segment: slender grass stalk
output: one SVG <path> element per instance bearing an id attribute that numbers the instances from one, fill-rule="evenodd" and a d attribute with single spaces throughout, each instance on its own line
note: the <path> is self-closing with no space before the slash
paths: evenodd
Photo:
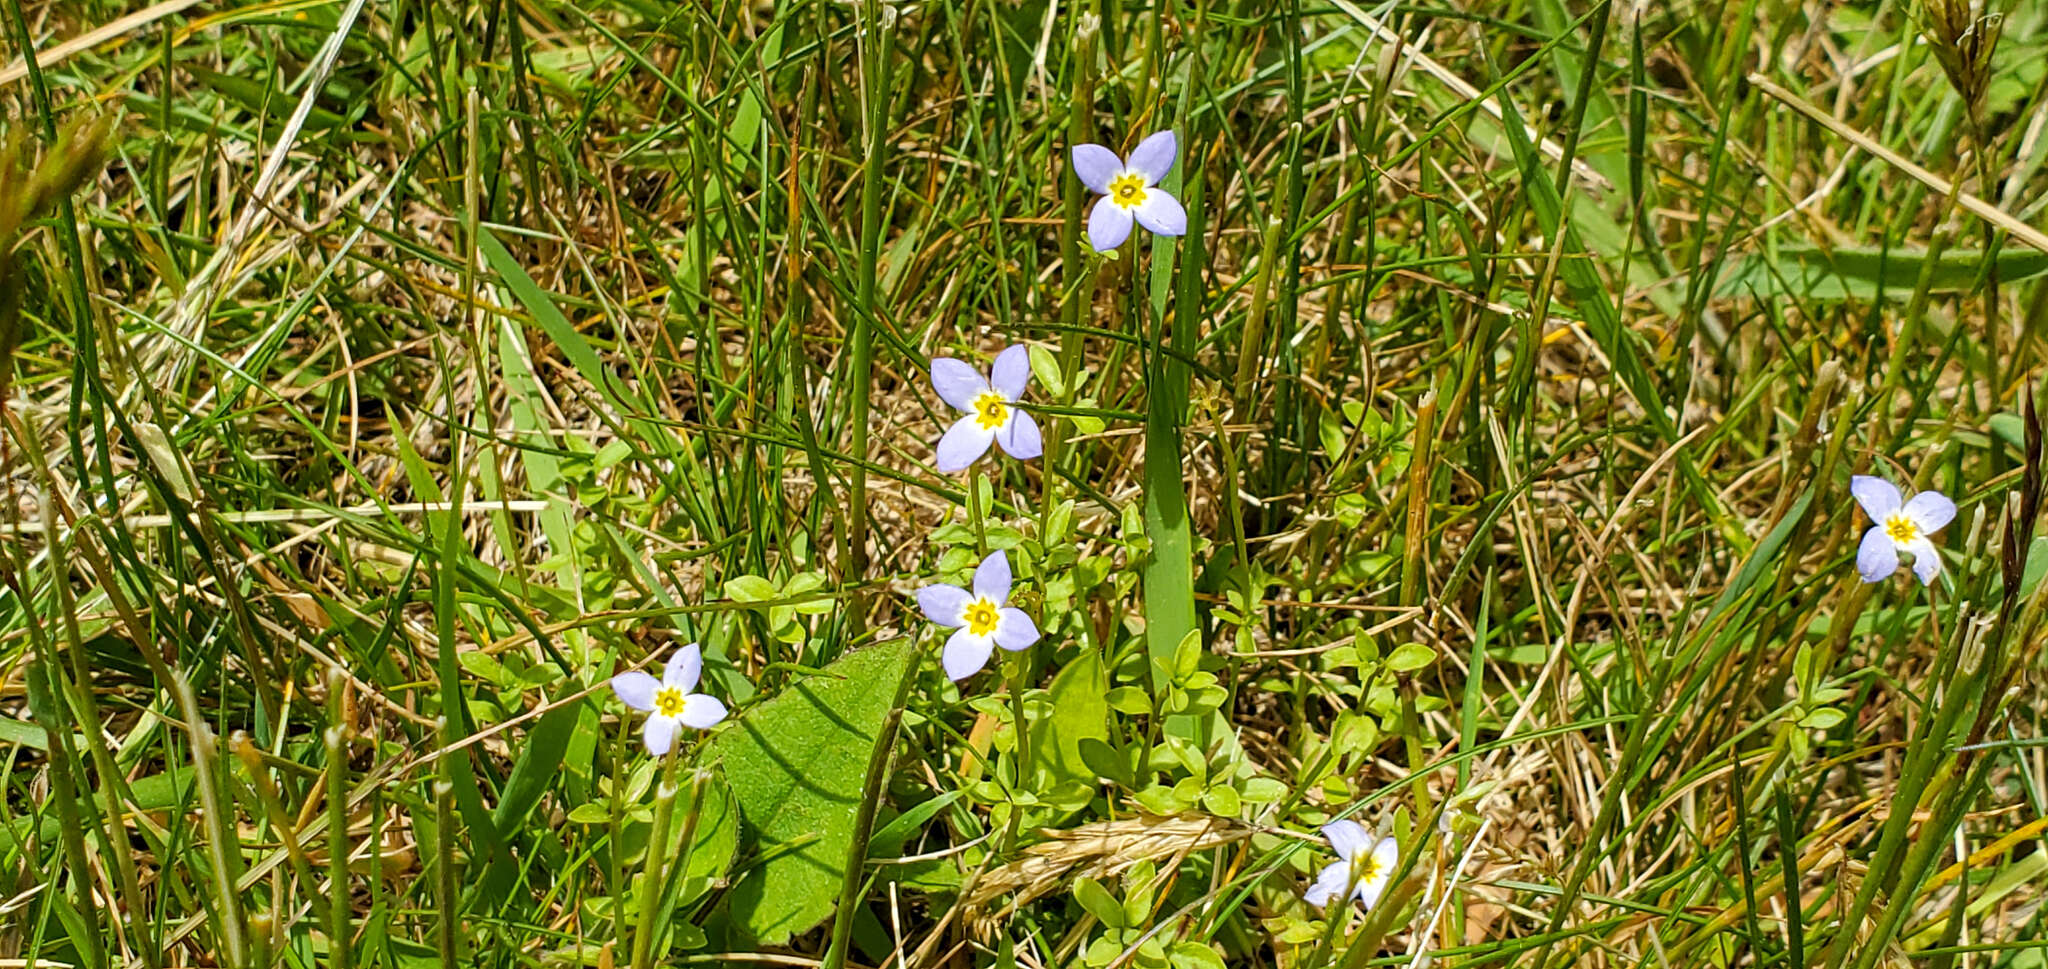
<path id="1" fill-rule="evenodd" d="M 71 575 L 69 553 L 72 539 L 59 538 L 48 545 L 51 575 L 59 578 L 51 583 L 56 595 L 72 682 L 68 685 L 53 671 L 50 681 L 61 692 L 75 691 L 75 706 L 81 725 L 92 725 L 80 730 L 96 774 L 103 804 L 101 822 L 93 828 L 114 859 L 114 870 L 127 913 L 131 944 L 149 969 L 161 965 L 161 948 L 142 893 L 126 823 L 123 796 L 128 787 L 98 725 L 104 722 L 94 690 L 92 672 L 87 659 L 83 633 L 78 620 L 79 609 L 71 582 L 63 577 Z M 50 493 L 56 493 L 53 476 L 39 447 L 30 441 L 28 447 Z M 46 502 L 42 510 L 45 530 L 54 535 L 57 522 L 54 504 Z"/>
<path id="2" fill-rule="evenodd" d="M 848 854 L 834 918 L 830 944 L 822 963 L 822 969 L 845 969 L 853 926 L 865 881 L 864 870 L 876 813 L 886 793 L 890 765 L 894 757 L 898 728 L 921 665 L 914 651 L 905 661 L 905 669 L 895 688 L 895 693 L 872 750 L 848 847 Z"/>
<path id="3" fill-rule="evenodd" d="M 267 969 L 275 963 L 274 941 L 278 932 L 279 913 L 273 908 L 252 912 L 249 917 L 249 927 L 251 950 L 251 965 L 257 969 Z"/>
<path id="4" fill-rule="evenodd" d="M 877 291 L 882 233 L 882 211 L 890 94 L 891 43 L 895 17 L 894 10 L 885 11 L 879 0 L 863 0 L 861 11 L 861 89 L 865 130 L 856 303 L 850 339 L 848 374 L 849 393 L 850 451 L 856 462 L 849 472 L 848 516 L 848 559 L 855 579 L 866 579 L 868 502 L 866 465 L 869 456 L 870 410 L 875 329 L 880 319 Z M 852 635 L 857 638 L 865 621 L 864 597 L 856 592 L 849 614 Z"/>
<path id="5" fill-rule="evenodd" d="M 697 768 L 691 774 L 691 799 L 677 843 L 677 847 L 664 892 L 663 911 L 674 913 L 677 907 L 679 896 L 689 875 L 689 868 L 703 811 L 703 797 L 713 777 L 712 770 Z"/>
<path id="6" fill-rule="evenodd" d="M 48 770 L 52 795 L 61 824 L 59 838 L 69 872 L 73 897 L 68 904 L 79 917 L 88 938 L 73 940 L 88 969 L 100 969 L 107 964 L 97 945 L 102 933 L 102 923 L 91 880 L 91 871 L 82 833 L 87 829 L 75 779 L 79 774 L 78 758 L 70 743 L 71 721 L 62 711 L 62 700 L 55 682 L 57 676 L 55 656 L 50 654 L 28 670 L 31 703 L 48 736 L 52 763 Z"/>
<path id="7" fill-rule="evenodd" d="M 311 891 L 317 880 L 309 857 L 305 851 L 289 811 L 285 808 L 261 751 L 257 749 L 245 732 L 237 731 L 229 737 L 229 746 L 247 773 L 260 805 L 285 852 L 293 873 L 307 890 L 306 896 L 316 918 L 327 921 L 329 916 L 326 898 Z M 281 910 L 275 917 L 284 918 Z"/>
<path id="8" fill-rule="evenodd" d="M 241 849 L 230 801 L 224 798 L 223 779 L 216 774 L 217 740 L 184 672 L 175 670 L 170 684 L 187 732 L 196 786 L 202 809 L 218 916 L 214 921 L 230 966 L 240 969 L 254 969 L 247 940 L 248 927 L 238 886 L 241 878 Z"/>
<path id="9" fill-rule="evenodd" d="M 461 966 L 462 941 L 459 924 L 460 883 L 455 860 L 457 815 L 455 805 L 455 782 L 449 778 L 453 770 L 445 763 L 451 756 L 462 756 L 459 752 L 442 758 L 444 762 L 432 786 L 435 817 L 435 941 L 444 967 Z"/>
<path id="10" fill-rule="evenodd" d="M 349 776 L 345 695 L 349 683 L 339 668 L 330 668 L 327 677 L 327 723 L 322 732 L 326 768 L 324 772 L 328 890 L 328 960 L 333 969 L 349 969 L 353 959 L 350 919 L 351 900 L 349 862 L 351 851 L 348 829 Z"/>

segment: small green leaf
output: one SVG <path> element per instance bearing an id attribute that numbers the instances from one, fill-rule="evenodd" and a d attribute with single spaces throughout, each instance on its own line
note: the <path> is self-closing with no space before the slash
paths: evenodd
<path id="1" fill-rule="evenodd" d="M 1134 786 L 1134 774 L 1126 758 L 1103 740 L 1092 738 L 1084 738 L 1077 745 L 1078 756 L 1098 778 L 1108 779 L 1126 787 Z"/>
<path id="2" fill-rule="evenodd" d="M 1124 686 L 1109 690 L 1106 698 L 1111 707 L 1122 713 L 1134 716 L 1148 714 L 1152 708 L 1150 697 L 1143 689 L 1133 686 Z"/>
<path id="3" fill-rule="evenodd" d="M 740 602 L 757 602 L 773 600 L 780 597 L 780 592 L 774 583 L 762 577 L 751 575 L 742 575 L 727 581 L 724 587 L 726 596 L 732 600 Z"/>
<path id="4" fill-rule="evenodd" d="M 1206 944 L 1190 940 L 1176 943 L 1170 951 L 1169 959 L 1174 969 L 1226 969 L 1226 964 L 1213 948 Z"/>
<path id="5" fill-rule="evenodd" d="M 1136 793 L 1133 798 L 1149 812 L 1159 815 L 1173 815 L 1186 810 L 1193 801 L 1180 797 L 1173 788 L 1162 785 L 1154 785 Z"/>
<path id="6" fill-rule="evenodd" d="M 1049 349 L 1035 344 L 1029 346 L 1028 352 L 1031 371 L 1052 397 L 1058 398 L 1064 397 L 1066 383 L 1056 358 Z"/>
<path id="7" fill-rule="evenodd" d="M 1386 661 L 1388 668 L 1396 672 L 1411 672 L 1430 665 L 1437 658 L 1433 649 L 1420 643 L 1408 642 L 1396 648 Z"/>
<path id="8" fill-rule="evenodd" d="M 949 791 L 920 803 L 895 818 L 882 828 L 870 835 L 868 853 L 872 857 L 889 857 L 899 854 L 909 838 L 938 812 L 961 796 L 961 791 Z"/>
<path id="9" fill-rule="evenodd" d="M 1185 680 L 1197 672 L 1203 652 L 1199 629 L 1191 629 L 1183 636 L 1176 647 L 1174 655 L 1174 670 L 1177 679 Z"/>
<path id="10" fill-rule="evenodd" d="M 1106 926 L 1113 928 L 1122 928 L 1126 923 L 1121 905 L 1107 889 L 1093 879 L 1082 876 L 1074 882 L 1074 895 L 1077 902 Z"/>
<path id="11" fill-rule="evenodd" d="M 1356 528 L 1371 511 L 1370 501 L 1362 494 L 1351 493 L 1337 496 L 1334 502 L 1334 516 L 1342 527 L 1348 529 Z"/>
<path id="12" fill-rule="evenodd" d="M 567 818 L 571 823 L 580 824 L 600 824 L 607 823 L 610 819 L 610 812 L 608 806 L 602 803 L 594 802 L 588 802 L 577 806 L 568 812 Z"/>
<path id="13" fill-rule="evenodd" d="M 1287 789 L 1285 783 L 1275 778 L 1265 777 L 1254 777 L 1243 782 L 1241 794 L 1245 801 L 1257 804 L 1271 803 L 1280 800 L 1285 794 Z"/>
<path id="14" fill-rule="evenodd" d="M 1811 711 L 1800 721 L 1800 726 L 1807 728 L 1824 730 L 1831 729 L 1846 720 L 1846 714 L 1838 709 L 1830 707 L 1821 707 Z"/>
<path id="15" fill-rule="evenodd" d="M 1238 792 L 1233 788 L 1226 786 L 1218 786 L 1209 789 L 1203 796 L 1202 801 L 1206 809 L 1214 814 L 1225 817 L 1236 817 L 1241 811 L 1242 805 Z"/>

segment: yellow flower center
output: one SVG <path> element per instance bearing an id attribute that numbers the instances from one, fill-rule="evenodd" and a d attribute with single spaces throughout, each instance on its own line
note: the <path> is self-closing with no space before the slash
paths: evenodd
<path id="1" fill-rule="evenodd" d="M 970 633 L 977 636 L 986 636 L 992 634 L 998 623 L 999 610 L 995 603 L 985 598 L 978 598 L 968 605 L 963 614 L 966 626 Z"/>
<path id="2" fill-rule="evenodd" d="M 1916 540 L 1919 536 L 1919 526 L 1911 519 L 1903 514 L 1893 514 L 1887 518 L 1884 524 L 1885 533 L 1894 543 L 1903 544 Z"/>
<path id="3" fill-rule="evenodd" d="M 1380 861 L 1376 855 L 1368 851 L 1361 854 L 1355 863 L 1357 870 L 1356 884 L 1363 886 L 1371 884 L 1382 875 Z"/>
<path id="4" fill-rule="evenodd" d="M 664 687 L 657 692 L 655 699 L 655 708 L 660 715 L 673 718 L 680 716 L 686 705 L 686 697 L 682 691 L 673 687 Z"/>
<path id="5" fill-rule="evenodd" d="M 1008 420 L 1008 403 L 1000 393 L 991 390 L 978 395 L 973 402 L 977 424 L 984 430 L 995 430 L 1003 426 Z"/>
<path id="6" fill-rule="evenodd" d="M 1112 179 L 1110 187 L 1110 196 L 1117 205 L 1126 209 L 1133 208 L 1143 203 L 1146 198 L 1146 186 L 1143 177 L 1133 174 L 1122 174 Z"/>

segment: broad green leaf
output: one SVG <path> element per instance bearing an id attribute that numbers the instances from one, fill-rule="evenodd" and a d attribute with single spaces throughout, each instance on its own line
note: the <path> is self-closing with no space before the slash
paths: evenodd
<path id="1" fill-rule="evenodd" d="M 1746 253 L 1723 274 L 1714 292 L 1717 298 L 1751 297 L 1765 300 L 1790 297 L 1826 302 L 1852 299 L 1866 302 L 1878 299 L 1907 300 L 1913 295 L 1929 259 L 1927 250 L 1873 247 L 1820 247 L 1808 245 L 1784 245 L 1767 252 Z M 1937 294 L 1972 291 L 1983 271 L 1986 255 L 1982 250 L 1948 249 L 1934 259 L 1929 289 Z M 2001 283 L 2010 283 L 2048 273 L 2048 253 L 2017 247 L 2000 250 L 1993 258 Z"/>
<path id="2" fill-rule="evenodd" d="M 713 769 L 705 784 L 695 830 L 684 875 L 687 880 L 698 880 L 700 889 L 726 872 L 737 852 L 739 833 L 739 813 L 733 790 L 722 771 Z M 669 850 L 673 858 L 680 847 L 686 817 L 693 808 L 691 801 L 692 780 L 686 775 L 680 778 Z M 685 903 L 694 900 L 686 895 L 678 903 Z M 683 889 L 687 894 L 691 887 L 686 884 Z"/>
<path id="3" fill-rule="evenodd" d="M 1031 725 L 1031 750 L 1034 762 L 1034 773 L 1045 779 L 1047 787 L 1076 780 L 1093 786 L 1097 775 L 1082 755 L 1080 746 L 1085 741 L 1107 742 L 1109 705 L 1106 698 L 1107 682 L 1099 655 L 1092 651 L 1085 651 L 1054 677 L 1049 692 L 1052 708 L 1050 716 Z"/>
<path id="4" fill-rule="evenodd" d="M 870 756 L 905 666 L 916 658 L 909 640 L 903 640 L 854 652 L 748 711 L 708 743 L 701 763 L 721 766 L 740 809 L 747 855 L 760 861 L 740 875 L 724 902 L 734 928 L 762 945 L 780 945 L 831 915 L 837 898 Z"/>

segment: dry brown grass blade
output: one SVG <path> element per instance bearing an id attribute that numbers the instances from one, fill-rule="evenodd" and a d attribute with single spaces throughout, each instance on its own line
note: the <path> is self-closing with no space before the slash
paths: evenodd
<path id="1" fill-rule="evenodd" d="M 1913 163 L 1811 103 L 1757 73 L 1750 73 L 1747 81 L 1771 97 L 1785 104 L 1865 151 L 1893 166 L 1938 193 L 1945 195 L 1954 194 L 1961 206 L 2037 250 L 2048 253 L 2048 235 L 2030 226 L 1982 198 L 1959 191 L 1952 182 Z"/>
<path id="2" fill-rule="evenodd" d="M 38 53 L 37 62 L 40 68 L 47 70 L 63 62 L 72 56 L 166 17 L 173 15 L 198 4 L 202 0 L 165 0 L 146 8 L 125 16 L 103 26 Z M 0 70 L 0 85 L 10 84 L 29 76 L 25 60 L 18 58 Z"/>
<path id="3" fill-rule="evenodd" d="M 993 925 L 1032 901 L 1051 892 L 1071 877 L 1112 878 L 1141 861 L 1197 851 L 1241 840 L 1253 831 L 1221 817 L 1191 814 L 1166 817 L 1142 814 L 1131 818 L 1094 823 L 1072 829 L 1047 832 L 1050 839 L 1025 849 L 1021 858 L 984 873 L 963 901 L 963 921 L 980 929 Z"/>

